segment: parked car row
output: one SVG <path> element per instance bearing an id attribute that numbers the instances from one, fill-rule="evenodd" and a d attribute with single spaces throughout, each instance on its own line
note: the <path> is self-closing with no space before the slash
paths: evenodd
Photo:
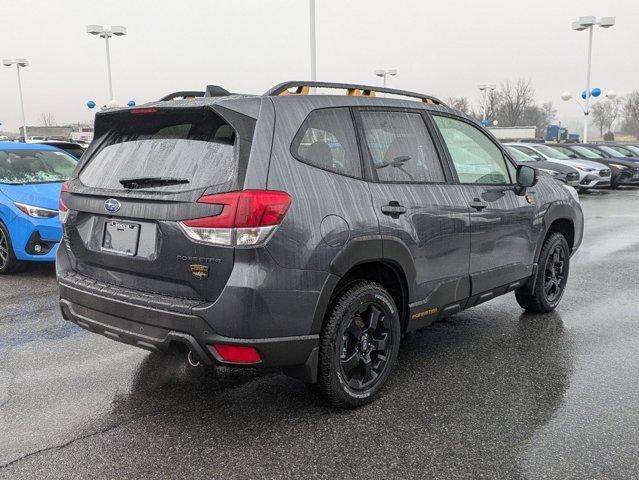
<path id="1" fill-rule="evenodd" d="M 631 145 L 601 144 L 533 143 L 507 143 L 507 149 L 518 163 L 527 162 L 539 171 L 549 175 L 583 192 L 592 188 L 609 187 L 615 189 L 623 185 L 639 185 L 639 146 Z"/>

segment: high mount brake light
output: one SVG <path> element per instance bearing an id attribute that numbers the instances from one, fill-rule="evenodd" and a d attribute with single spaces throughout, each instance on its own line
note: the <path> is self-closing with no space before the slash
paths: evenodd
<path id="1" fill-rule="evenodd" d="M 259 190 L 245 190 L 204 196 L 197 201 L 201 203 L 222 206 L 222 210 L 218 215 L 182 221 L 179 225 L 189 237 L 196 241 L 205 243 L 241 247 L 252 247 L 264 244 L 282 222 L 291 204 L 291 198 L 289 194 L 281 191 Z"/>
<path id="2" fill-rule="evenodd" d="M 155 108 L 135 108 L 130 110 L 131 115 L 132 114 L 139 115 L 152 114 L 156 113 L 159 111 Z"/>
<path id="3" fill-rule="evenodd" d="M 68 190 L 68 181 L 62 184 L 61 192 L 59 200 L 59 217 L 60 221 L 64 224 L 66 221 L 68 214 L 69 209 L 63 201 L 62 198 L 62 193 L 67 192 Z"/>

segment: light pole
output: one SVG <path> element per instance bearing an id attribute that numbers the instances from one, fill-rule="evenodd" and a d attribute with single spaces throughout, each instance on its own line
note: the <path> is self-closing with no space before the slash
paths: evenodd
<path id="1" fill-rule="evenodd" d="M 127 29 L 123 26 L 115 26 L 107 27 L 99 25 L 89 25 L 85 28 L 88 34 L 97 35 L 105 39 L 108 82 L 109 90 L 110 106 L 115 106 L 115 101 L 113 93 L 110 56 L 109 39 L 113 36 L 123 36 L 127 34 Z"/>
<path id="2" fill-rule="evenodd" d="M 16 60 L 4 59 L 2 62 L 4 66 L 9 66 L 16 65 L 17 77 L 21 110 L 23 130 L 23 135 L 25 143 L 27 138 L 27 133 L 25 115 L 20 73 L 20 68 L 28 66 L 29 64 L 28 60 L 21 58 L 14 59 Z"/>
<path id="3" fill-rule="evenodd" d="M 316 34 L 315 11 L 315 0 L 309 0 L 309 8 L 310 30 L 309 28 L 310 36 L 310 46 L 311 80 L 316 81 L 317 77 L 316 54 Z"/>
<path id="4" fill-rule="evenodd" d="M 588 44 L 586 82 L 586 92 L 584 112 L 584 118 L 583 141 L 587 143 L 588 129 L 588 116 L 590 112 L 590 93 L 591 61 L 594 25 L 603 28 L 609 28 L 615 25 L 615 17 L 603 17 L 598 20 L 593 16 L 585 16 L 572 23 L 572 29 L 578 31 L 588 30 L 589 37 Z"/>
<path id="5" fill-rule="evenodd" d="M 566 91 L 561 94 L 562 101 L 574 100 L 579 106 L 583 112 L 585 120 L 582 142 L 587 143 L 587 136 L 588 132 L 587 123 L 590 105 L 590 98 L 592 97 L 596 99 L 601 96 L 602 90 L 596 87 L 591 90 L 583 90 L 580 95 L 584 101 L 582 105 L 578 99 L 574 98 L 570 92 Z M 615 99 L 617 95 L 614 90 L 610 90 L 605 95 L 605 97 L 611 100 Z"/>
<path id="6" fill-rule="evenodd" d="M 396 76 L 398 72 L 399 71 L 395 68 L 391 69 L 376 69 L 374 72 L 375 75 L 382 78 L 383 80 L 383 87 L 386 88 L 387 84 L 387 77 L 390 76 Z"/>
<path id="7" fill-rule="evenodd" d="M 483 98 L 482 107 L 483 113 L 482 124 L 486 124 L 487 114 L 487 106 L 488 90 L 493 91 L 497 88 L 495 84 L 481 84 L 483 85 L 478 85 L 478 89 L 483 93 Z"/>

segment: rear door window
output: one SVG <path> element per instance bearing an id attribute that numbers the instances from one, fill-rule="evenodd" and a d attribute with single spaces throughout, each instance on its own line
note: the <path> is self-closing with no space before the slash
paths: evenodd
<path id="1" fill-rule="evenodd" d="M 235 131 L 222 117 L 207 108 L 177 112 L 158 112 L 146 115 L 135 114 L 119 115 L 101 142 L 100 146 L 87 161 L 78 178 L 85 186 L 106 189 L 131 189 L 177 192 L 221 185 L 231 188 L 236 187 L 238 172 L 238 157 L 235 151 L 237 144 Z M 150 179 L 160 179 L 154 182 Z"/>
<path id="2" fill-rule="evenodd" d="M 391 111 L 368 111 L 364 110 L 360 112 L 365 139 L 378 180 L 382 182 L 444 182 L 445 178 L 439 158 L 422 116 L 418 113 Z"/>
<path id="3" fill-rule="evenodd" d="M 326 108 L 312 111 L 305 120 L 296 135 L 291 148 L 294 157 L 303 162 L 323 169 L 354 177 L 361 177 L 361 162 L 359 154 L 353 121 L 348 108 Z"/>

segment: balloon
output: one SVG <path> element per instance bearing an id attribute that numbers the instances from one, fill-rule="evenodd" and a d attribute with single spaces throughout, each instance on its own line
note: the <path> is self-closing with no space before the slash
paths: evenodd
<path id="1" fill-rule="evenodd" d="M 596 87 L 591 90 L 591 93 L 593 97 L 597 97 L 601 95 L 602 92 L 600 88 Z"/>
<path id="2" fill-rule="evenodd" d="M 587 99 L 590 95 L 591 94 L 587 91 L 585 90 L 581 92 L 581 96 L 583 100 Z"/>
<path id="3" fill-rule="evenodd" d="M 91 100 L 89 100 L 86 105 L 89 109 L 93 109 L 96 105 L 95 101 Z"/>
<path id="4" fill-rule="evenodd" d="M 136 104 L 137 103 L 133 100 L 129 100 L 127 104 L 127 106 L 132 107 L 134 107 Z"/>

